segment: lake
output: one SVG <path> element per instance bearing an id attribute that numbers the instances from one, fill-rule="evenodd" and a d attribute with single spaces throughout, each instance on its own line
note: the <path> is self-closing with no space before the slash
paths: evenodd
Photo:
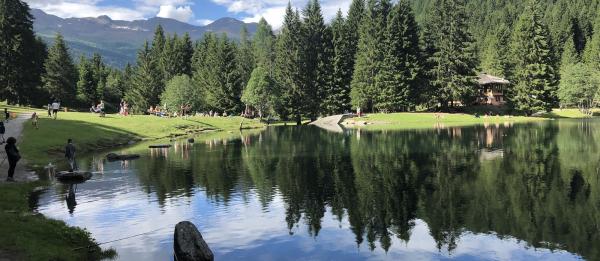
<path id="1" fill-rule="evenodd" d="M 328 132 L 314 127 L 272 127 L 262 131 L 200 135 L 192 145 L 184 139 L 176 141 L 170 149 L 148 149 L 146 143 L 108 152 L 141 154 L 141 159 L 125 162 L 106 162 L 103 152 L 78 159 L 80 168 L 97 171 L 88 182 L 71 187 L 57 182 L 34 199 L 34 208 L 45 215 L 88 230 L 103 248 L 115 248 L 119 260 L 173 260 L 173 228 L 178 221 L 189 220 L 197 226 L 218 260 L 510 260 L 600 260 L 600 120 L 558 120 L 523 124 L 506 123 L 467 127 L 446 127 L 442 125 L 430 129 L 386 131 L 347 130 L 343 133 Z M 75 192 L 75 198 L 66 199 L 70 188 Z"/>

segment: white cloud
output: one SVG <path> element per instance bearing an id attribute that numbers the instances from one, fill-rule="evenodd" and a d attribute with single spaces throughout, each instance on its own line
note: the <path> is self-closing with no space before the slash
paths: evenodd
<path id="1" fill-rule="evenodd" d="M 107 15 L 114 19 L 121 20 L 130 20 L 141 19 L 145 17 L 144 13 L 137 10 L 115 6 L 102 6 L 98 5 L 99 1 L 95 0 L 82 0 L 78 1 L 56 0 L 44 1 L 46 0 L 25 0 L 31 7 L 41 9 L 46 12 L 61 17 L 96 17 L 102 15 Z"/>
<path id="2" fill-rule="evenodd" d="M 172 5 L 161 5 L 157 17 L 167 18 L 171 18 L 182 22 L 190 22 L 190 21 L 194 16 L 194 14 L 190 6 L 179 6 L 179 7 Z"/>
<path id="3" fill-rule="evenodd" d="M 281 27 L 284 19 L 285 9 L 288 3 L 288 0 L 211 0 L 217 4 L 226 7 L 228 11 L 237 14 L 242 14 L 243 16 L 242 20 L 246 22 L 258 22 L 263 17 L 275 28 Z M 339 8 L 346 13 L 352 0 L 322 0 L 321 4 L 323 15 L 326 21 L 330 21 L 335 15 Z M 308 1 L 306 0 L 292 0 L 291 2 L 293 7 L 300 10 L 305 7 Z"/>
<path id="4" fill-rule="evenodd" d="M 214 22 L 214 20 L 206 19 L 198 19 L 200 20 L 196 20 L 195 24 L 196 22 L 196 24 L 203 25 L 203 26 L 208 25 Z"/>

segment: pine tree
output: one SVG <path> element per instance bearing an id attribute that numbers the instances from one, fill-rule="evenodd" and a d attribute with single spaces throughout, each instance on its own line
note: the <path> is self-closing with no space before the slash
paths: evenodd
<path id="1" fill-rule="evenodd" d="M 514 81 L 515 85 L 508 98 L 514 109 L 529 114 L 540 111 L 549 111 L 556 103 L 557 76 L 556 73 L 556 59 L 553 55 L 554 51 L 547 26 L 542 22 L 541 7 L 538 0 L 532 0 L 528 4 L 516 25 L 513 36 L 511 49 L 515 66 Z"/>
<path id="2" fill-rule="evenodd" d="M 57 34 L 55 40 L 54 45 L 49 49 L 48 56 L 45 62 L 45 74 L 42 78 L 44 83 L 44 88 L 50 95 L 52 99 L 59 100 L 66 106 L 71 106 L 76 105 L 75 95 L 76 93 L 77 71 L 61 34 Z"/>
<path id="3" fill-rule="evenodd" d="M 194 50 L 192 41 L 190 37 L 189 33 L 186 32 L 183 37 L 179 41 L 177 46 L 178 46 L 177 50 L 182 53 L 181 54 L 182 59 L 181 61 L 183 74 L 190 76 L 192 75 L 192 61 Z"/>
<path id="4" fill-rule="evenodd" d="M 583 61 L 590 66 L 596 70 L 600 70 L 600 16 L 599 14 L 595 24 L 592 38 L 586 46 L 583 57 Z"/>
<path id="5" fill-rule="evenodd" d="M 236 61 L 236 54 L 237 52 L 235 44 L 228 39 L 226 35 L 218 37 L 211 33 L 207 33 L 199 43 L 194 54 L 194 75 L 193 79 L 197 86 L 201 87 L 205 97 L 207 109 L 214 110 L 221 113 L 226 112 L 230 114 L 239 113 L 242 109 L 240 97 L 241 96 L 242 86 Z"/>
<path id="6" fill-rule="evenodd" d="M 455 101 L 459 101 L 463 104 L 469 105 L 477 95 L 475 81 L 477 73 L 478 60 L 477 60 L 474 40 L 468 30 L 468 17 L 465 11 L 466 4 L 464 0 L 438 0 L 435 6 L 428 25 L 429 32 L 427 41 L 433 43 L 433 52 L 430 56 L 428 76 L 430 80 L 431 92 L 432 97 L 443 109 L 447 109 L 449 105 L 453 106 Z"/>
<path id="7" fill-rule="evenodd" d="M 26 104 L 30 103 L 34 100 L 39 99 L 42 93 L 38 87 L 40 84 L 40 77 L 43 72 L 43 68 L 42 64 L 45 59 L 45 45 L 40 40 L 35 38 L 32 27 L 33 23 L 29 8 L 27 4 L 18 0 L 4 0 L 0 2 L 0 98 L 7 101 L 10 104 Z"/>
<path id="8" fill-rule="evenodd" d="M 253 51 L 252 43 L 249 38 L 247 29 L 245 25 L 241 28 L 239 45 L 237 49 L 236 60 L 237 65 L 238 73 L 240 77 L 240 83 L 244 88 L 248 83 L 248 81 L 253 70 L 255 65 Z"/>
<path id="9" fill-rule="evenodd" d="M 179 40 L 175 33 L 172 38 L 168 36 L 165 41 L 164 46 L 160 55 L 160 61 L 159 66 L 162 70 L 163 80 L 165 83 L 171 80 L 175 76 L 183 74 L 184 69 L 185 65 L 183 65 L 183 54 L 180 50 L 176 49 L 181 46 L 178 45 Z"/>
<path id="10" fill-rule="evenodd" d="M 276 109 L 279 115 L 284 119 L 292 117 L 299 126 L 301 124 L 302 114 L 305 105 L 304 100 L 306 93 L 305 83 L 303 69 L 301 65 L 303 58 L 304 37 L 302 37 L 302 26 L 298 12 L 293 11 L 290 3 L 288 3 L 281 32 L 277 39 L 275 67 L 275 78 L 281 92 L 280 104 L 276 105 Z"/>
<path id="11" fill-rule="evenodd" d="M 353 70 L 352 66 L 354 59 L 350 40 L 350 33 L 348 30 L 348 25 L 342 14 L 341 10 L 338 10 L 336 16 L 331 23 L 331 28 L 333 36 L 333 41 L 334 53 L 332 61 L 333 67 L 332 89 L 324 99 L 323 103 L 329 106 L 324 106 L 324 110 L 330 113 L 336 113 L 351 109 L 350 106 L 350 86 Z"/>
<path id="12" fill-rule="evenodd" d="M 130 80 L 131 84 L 130 88 L 126 91 L 125 98 L 131 105 L 133 111 L 139 113 L 144 112 L 151 106 L 159 105 L 159 97 L 162 92 L 163 88 L 161 77 L 161 73 L 156 61 L 152 56 L 151 50 L 148 45 L 148 42 L 145 42 L 143 48 L 138 53 L 135 71 Z"/>
<path id="13" fill-rule="evenodd" d="M 390 8 L 390 1 L 369 0 L 367 4 L 367 9 L 364 16 L 361 20 L 360 30 L 360 35 L 353 76 L 351 84 L 351 97 L 353 106 L 362 108 L 363 111 L 371 111 L 373 107 L 373 100 L 376 95 L 375 82 L 375 78 L 382 66 L 385 55 L 384 43 L 387 24 L 387 18 Z"/>
<path id="14" fill-rule="evenodd" d="M 78 65 L 79 69 L 79 79 L 77 83 L 77 98 L 80 105 L 86 106 L 91 104 L 95 104 L 96 100 L 96 91 L 97 83 L 95 80 L 93 71 L 91 67 L 91 63 L 82 54 L 80 61 Z"/>
<path id="15" fill-rule="evenodd" d="M 509 48 L 510 32 L 506 25 L 502 24 L 497 28 L 495 33 L 491 35 L 482 56 L 481 67 L 484 72 L 495 76 L 504 77 L 508 77 L 511 71 L 509 59 Z"/>
<path id="16" fill-rule="evenodd" d="M 331 60 L 332 54 L 332 40 L 331 31 L 325 25 L 320 5 L 318 0 L 310 0 L 303 12 L 304 19 L 303 22 L 303 30 L 305 35 L 304 58 L 303 63 L 305 67 L 304 71 L 306 83 L 307 88 L 303 103 L 305 104 L 305 113 L 311 120 L 315 120 L 321 110 L 326 106 L 325 113 L 332 113 L 337 109 L 330 104 L 321 104 L 321 100 L 329 101 L 326 97 L 330 95 L 333 91 L 332 75 L 333 71 Z"/>
<path id="17" fill-rule="evenodd" d="M 166 82 L 165 77 L 165 73 L 166 69 L 163 63 L 165 58 L 163 56 L 165 48 L 167 44 L 167 39 L 163 27 L 159 24 L 155 30 L 151 48 L 150 49 L 150 58 L 153 59 L 159 69 L 160 73 L 160 79 L 163 86 Z"/>
<path id="18" fill-rule="evenodd" d="M 419 40 L 419 30 L 411 9 L 410 3 L 405 0 L 401 0 L 392 10 L 390 14 L 385 35 L 385 56 L 384 61 L 380 70 L 376 76 L 375 82 L 377 94 L 374 106 L 377 110 L 386 112 L 407 110 L 414 105 L 415 99 L 421 91 L 419 87 L 423 67 L 421 63 Z"/>
<path id="19" fill-rule="evenodd" d="M 269 73 L 270 77 L 274 78 L 273 67 L 274 69 L 275 51 L 275 37 L 271 27 L 264 18 L 261 18 L 257 26 L 256 32 L 253 37 L 253 48 L 254 60 L 257 67 L 261 67 L 267 69 Z"/>

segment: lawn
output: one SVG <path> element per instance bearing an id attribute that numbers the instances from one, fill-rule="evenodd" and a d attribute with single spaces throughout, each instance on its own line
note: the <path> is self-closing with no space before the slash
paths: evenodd
<path id="1" fill-rule="evenodd" d="M 256 120 L 251 120 L 238 117 L 191 117 L 187 119 L 181 118 L 164 118 L 146 115 L 122 116 L 113 114 L 100 117 L 96 114 L 76 112 L 59 112 L 57 121 L 44 115 L 39 119 L 39 130 L 29 124 L 25 125 L 23 142 L 19 146 L 26 160 L 31 164 L 40 164 L 47 163 L 49 158 L 60 157 L 68 138 L 73 138 L 79 152 L 85 152 L 127 144 L 133 141 L 174 137 L 206 131 L 239 130 L 241 125 L 243 129 L 260 128 L 265 125 Z"/>
<path id="2" fill-rule="evenodd" d="M 362 117 L 345 120 L 350 123 L 354 122 L 359 124 L 350 124 L 346 126 L 373 129 L 415 129 L 441 127 L 465 126 L 489 123 L 521 122 L 538 121 L 545 120 L 541 118 L 516 116 L 517 117 L 492 116 L 488 117 L 482 116 L 478 118 L 473 115 L 466 114 L 426 113 L 394 113 L 384 114 L 381 113 L 377 114 L 369 114 Z M 360 124 L 365 121 L 367 125 Z"/>
<path id="3" fill-rule="evenodd" d="M 0 184 L 0 230 L 0 260 L 100 260 L 104 258 L 109 258 L 115 255 L 115 250 L 102 251 L 95 243 L 87 231 L 74 227 L 67 226 L 64 222 L 48 219 L 31 211 L 31 201 L 29 197 L 34 197 L 40 193 L 35 191 L 37 187 L 44 185 L 43 181 L 42 182 L 23 183 Z M 82 247 L 92 246 L 76 251 L 72 249 Z"/>

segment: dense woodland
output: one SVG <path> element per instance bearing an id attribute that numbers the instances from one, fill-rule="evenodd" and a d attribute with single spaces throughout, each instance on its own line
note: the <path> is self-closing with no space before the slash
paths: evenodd
<path id="1" fill-rule="evenodd" d="M 276 34 L 264 19 L 260 21 L 257 31 L 252 37 L 244 30 L 240 41 L 233 41 L 225 35 L 208 34 L 194 43 L 188 35 L 169 35 L 159 26 L 152 41 L 139 48 L 137 63 L 120 70 L 106 66 L 99 55 L 77 59 L 71 56 L 63 39 L 58 35 L 54 44 L 48 47 L 34 35 L 28 5 L 18 0 L 2 0 L 0 4 L 0 98 L 15 104 L 42 105 L 53 99 L 60 99 L 63 105 L 71 107 L 86 107 L 101 100 L 113 105 L 124 99 L 131 104 L 134 111 L 141 113 L 151 106 L 166 103 L 171 110 L 188 103 L 194 111 L 215 111 L 238 115 L 249 106 L 261 114 L 298 121 L 360 108 L 364 111 L 393 112 L 420 110 L 439 110 L 450 111 L 474 104 L 482 90 L 476 83 L 477 75 L 483 71 L 512 81 L 505 93 L 511 113 L 530 114 L 560 106 L 577 107 L 586 112 L 597 104 L 600 81 L 600 31 L 599 0 L 531 0 L 527 1 L 471 0 L 401 0 L 396 3 L 388 0 L 353 0 L 347 15 L 341 12 L 328 24 L 324 20 L 318 0 L 311 0 L 301 11 L 288 6 L 280 33 Z"/>

